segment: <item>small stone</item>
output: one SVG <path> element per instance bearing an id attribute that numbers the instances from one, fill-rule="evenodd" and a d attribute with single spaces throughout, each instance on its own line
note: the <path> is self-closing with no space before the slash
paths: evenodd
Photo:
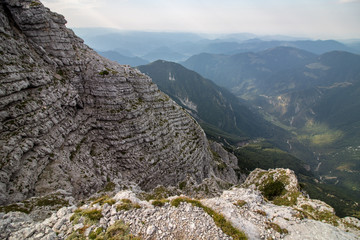
<path id="1" fill-rule="evenodd" d="M 83 223 L 79 223 L 79 224 L 74 225 L 73 230 L 76 231 L 79 229 L 83 228 L 84 226 L 84 224 Z"/>
<path id="2" fill-rule="evenodd" d="M 56 216 L 59 218 L 63 217 L 67 214 L 68 214 L 69 211 L 68 211 L 67 207 L 62 207 L 64 208 L 61 208 L 57 211 Z"/>
<path id="3" fill-rule="evenodd" d="M 57 231 L 60 230 L 63 225 L 67 220 L 66 218 L 62 218 L 58 220 L 55 224 L 53 228 L 53 230 Z"/>
<path id="4" fill-rule="evenodd" d="M 43 237 L 44 235 L 44 233 L 39 233 L 35 235 L 34 238 L 35 239 L 39 239 Z"/>
<path id="5" fill-rule="evenodd" d="M 84 235 L 84 236 L 88 237 L 90 233 L 95 227 L 94 225 L 93 225 L 89 227 L 85 230 Z"/>
<path id="6" fill-rule="evenodd" d="M 110 211 L 110 216 L 112 216 L 116 215 L 117 211 L 116 212 L 116 207 L 114 206 L 113 205 Z"/>
<path id="7" fill-rule="evenodd" d="M 156 227 L 153 225 L 151 225 L 147 228 L 146 233 L 147 235 L 151 235 L 156 231 Z"/>

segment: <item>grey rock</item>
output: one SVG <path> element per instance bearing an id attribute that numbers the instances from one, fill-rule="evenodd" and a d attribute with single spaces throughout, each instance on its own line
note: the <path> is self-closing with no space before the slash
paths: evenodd
<path id="1" fill-rule="evenodd" d="M 74 225 L 73 230 L 75 231 L 84 227 L 84 224 L 83 223 L 79 223 L 79 224 Z"/>
<path id="2" fill-rule="evenodd" d="M 146 233 L 147 235 L 151 235 L 156 231 L 156 227 L 153 225 L 151 225 L 147 228 Z"/>
<path id="3" fill-rule="evenodd" d="M 354 240 L 360 238 L 353 235 L 345 232 L 335 227 L 328 224 L 317 221 L 307 220 L 299 224 L 288 226 L 288 229 L 291 233 L 283 239 L 290 240 L 296 240 L 309 239 L 320 240 L 335 239 Z"/>
<path id="4" fill-rule="evenodd" d="M 205 179 L 216 177 L 225 181 L 238 182 L 231 167 L 234 162 L 234 156 L 226 155 L 219 145 L 215 147 L 226 159 L 218 161 L 226 162 L 229 167 L 222 172 L 216 169 L 217 164 L 203 130 L 184 110 L 159 90 L 149 77 L 126 65 L 120 65 L 101 57 L 65 26 L 66 21 L 63 16 L 52 12 L 39 2 L 31 0 L 4 0 L 0 8 L 1 28 L 4 33 L 0 37 L 0 74 L 1 89 L 0 94 L 0 157 L 3 159 L 0 172 L 0 205 L 20 201 L 35 195 L 42 195 L 62 189 L 80 199 L 104 188 L 108 181 L 116 182 L 133 182 L 148 191 L 158 185 L 175 186 L 189 177 L 199 184 Z"/>
<path id="5" fill-rule="evenodd" d="M 53 227 L 54 232 L 55 231 L 59 231 L 63 225 L 64 225 L 67 220 L 66 218 L 60 218 L 55 224 Z"/>

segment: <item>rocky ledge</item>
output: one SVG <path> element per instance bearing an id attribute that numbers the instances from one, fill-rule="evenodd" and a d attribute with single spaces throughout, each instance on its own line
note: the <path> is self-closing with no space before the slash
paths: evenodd
<path id="1" fill-rule="evenodd" d="M 331 207 L 321 201 L 309 199 L 298 191 L 296 178 L 293 172 L 287 169 L 275 169 L 267 171 L 257 169 L 249 176 L 244 184 L 223 192 L 219 197 L 199 199 L 193 199 L 182 195 L 164 198 L 160 195 L 147 195 L 143 192 L 126 190 L 118 192 L 114 195 L 109 194 L 90 199 L 80 207 L 70 206 L 62 208 L 43 221 L 35 222 L 26 213 L 14 212 L 0 214 L 0 238 L 5 239 L 113 239 L 165 239 L 327 239 L 360 239 L 360 220 L 353 218 L 338 219 Z M 272 201 L 262 195 L 270 196 L 266 192 L 267 186 L 280 181 L 284 186 L 281 192 L 272 195 Z M 289 199 L 289 194 L 296 195 L 295 199 Z M 289 202 L 278 203 L 285 197 Z"/>

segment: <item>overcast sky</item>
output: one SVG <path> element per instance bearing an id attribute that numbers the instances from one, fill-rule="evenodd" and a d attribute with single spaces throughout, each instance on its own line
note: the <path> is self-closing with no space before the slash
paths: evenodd
<path id="1" fill-rule="evenodd" d="M 67 27 L 107 27 L 125 30 L 157 31 L 211 33 L 239 33 L 246 32 L 265 35 L 281 34 L 318 39 L 335 39 L 360 38 L 360 0 L 227 0 L 42 0 L 43 4 L 52 10 L 65 16 L 68 22 Z"/>

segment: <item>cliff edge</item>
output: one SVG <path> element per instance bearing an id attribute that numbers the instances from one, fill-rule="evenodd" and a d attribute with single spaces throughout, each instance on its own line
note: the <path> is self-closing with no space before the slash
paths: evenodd
<path id="1" fill-rule="evenodd" d="M 38 1 L 30 0 L 4 0 L 0 6 L 0 153 L 1 160 L 0 181 L 0 205 L 24 200 L 29 197 L 47 194 L 61 189 L 77 198 L 81 198 L 97 192 L 109 184 L 114 184 L 119 188 L 131 181 L 147 191 L 159 185 L 175 185 L 190 178 L 200 184 L 204 178 L 216 177 L 212 169 L 216 166 L 215 157 L 201 127 L 185 111 L 159 90 L 149 77 L 132 68 L 112 62 L 100 56 L 65 26 L 66 21 L 63 16 L 52 12 Z M 237 178 L 232 168 L 226 167 L 230 174 L 224 174 L 228 182 L 237 183 Z"/>

